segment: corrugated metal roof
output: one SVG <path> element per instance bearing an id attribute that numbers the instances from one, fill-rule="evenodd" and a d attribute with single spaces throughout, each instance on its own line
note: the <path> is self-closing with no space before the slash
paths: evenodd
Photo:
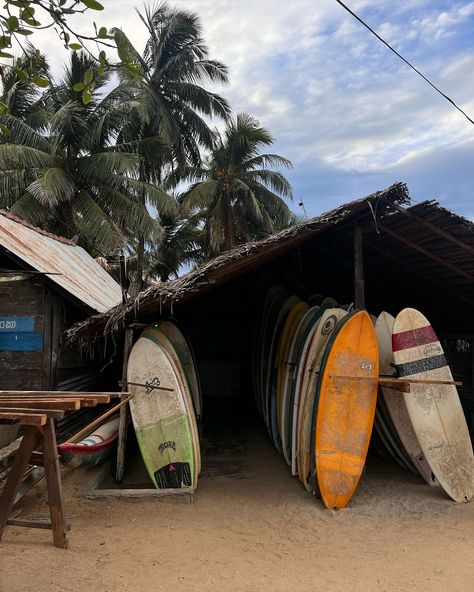
<path id="1" fill-rule="evenodd" d="M 7 212 L 0 211 L 0 245 L 35 270 L 45 273 L 58 274 L 48 276 L 49 280 L 57 284 L 92 310 L 98 312 L 104 312 L 121 302 L 122 296 L 119 284 L 82 248 L 67 240 L 36 228 L 28 223 L 13 216 Z"/>

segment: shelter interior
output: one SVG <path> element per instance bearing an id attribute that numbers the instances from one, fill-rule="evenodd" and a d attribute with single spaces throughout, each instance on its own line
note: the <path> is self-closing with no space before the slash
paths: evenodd
<path id="1" fill-rule="evenodd" d="M 212 288 L 200 291 L 173 307 L 172 317 L 188 334 L 195 353 L 204 397 L 202 433 L 204 437 L 203 465 L 206 469 L 206 450 L 216 451 L 215 445 L 206 446 L 206 438 L 228 442 L 233 434 L 237 440 L 245 426 L 264 433 L 264 423 L 259 419 L 253 398 L 251 374 L 252 339 L 260 311 L 255 308 L 255 297 L 262 283 L 282 284 L 289 293 L 307 299 L 316 294 L 333 297 L 340 304 L 354 303 L 375 316 L 385 310 L 396 316 L 404 307 L 417 308 L 427 316 L 442 341 L 455 379 L 464 382 L 459 392 L 472 436 L 474 426 L 473 365 L 474 317 L 471 313 L 474 300 L 474 233 L 472 224 L 440 207 L 436 202 L 423 202 L 408 209 L 393 203 L 379 215 L 372 204 L 347 220 L 300 240 L 283 241 L 267 255 L 248 259 L 244 268 L 232 275 L 232 264 L 227 265 L 225 282 L 216 272 Z M 167 316 L 155 306 L 137 308 L 140 323 L 152 323 Z"/>

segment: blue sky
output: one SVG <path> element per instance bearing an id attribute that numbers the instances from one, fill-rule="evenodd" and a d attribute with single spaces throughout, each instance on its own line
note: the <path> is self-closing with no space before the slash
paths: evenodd
<path id="1" fill-rule="evenodd" d="M 339 204 L 383 188 L 396 181 L 406 181 L 414 200 L 438 199 L 446 206 L 474 219 L 474 126 L 469 122 L 348 14 L 333 0 L 183 0 L 170 4 L 194 10 L 200 14 L 211 56 L 226 63 L 231 73 L 231 84 L 218 90 L 230 99 L 234 112 L 245 111 L 258 118 L 276 137 L 274 150 L 290 159 L 295 167 L 287 174 L 295 190 L 294 210 L 298 212 L 298 200 L 303 198 L 308 215 L 315 215 Z M 347 0 L 347 4 L 474 118 L 474 1 L 409 0 L 399 3 L 387 0 Z M 145 43 L 144 30 L 133 9 L 144 5 L 128 0 L 103 0 L 106 11 L 76 20 L 75 26 L 87 33 L 94 17 L 99 24 L 122 27 L 139 49 Z M 64 51 L 50 33 L 43 33 L 38 42 L 58 65 L 65 61 Z"/>

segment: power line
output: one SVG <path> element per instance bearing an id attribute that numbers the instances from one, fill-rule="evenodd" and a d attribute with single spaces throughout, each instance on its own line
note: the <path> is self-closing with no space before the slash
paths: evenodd
<path id="1" fill-rule="evenodd" d="M 335 0 L 340 5 L 358 21 L 365 27 L 387 47 L 405 63 L 420 76 L 437 92 L 457 109 L 470 123 L 474 125 L 474 120 L 469 117 L 453 100 L 444 93 L 421 72 L 399 53 L 367 24 L 362 19 L 340 0 Z"/>

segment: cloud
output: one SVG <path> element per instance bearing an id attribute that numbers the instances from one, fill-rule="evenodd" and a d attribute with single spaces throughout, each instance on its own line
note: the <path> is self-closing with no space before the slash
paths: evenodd
<path id="1" fill-rule="evenodd" d="M 295 187 L 295 193 L 316 208 L 327 209 L 315 194 L 326 204 L 372 192 L 396 180 L 408 180 L 417 194 L 438 196 L 465 212 L 471 212 L 473 142 L 469 142 L 474 128 L 428 85 L 332 0 L 301 0 L 289 2 L 282 0 L 184 0 L 175 4 L 200 14 L 211 56 L 228 64 L 232 83 L 226 88 L 213 88 L 229 97 L 234 111 L 246 111 L 260 119 L 278 140 L 274 149 L 293 161 L 294 168 L 290 175 Z M 474 115 L 474 54 L 473 49 L 474 1 L 442 2 L 436 0 L 407 0 L 398 4 L 387 0 L 352 0 L 347 3 L 354 10 L 465 109 Z M 99 25 L 123 27 L 139 50 L 145 43 L 144 28 L 134 11 L 134 3 L 129 0 L 103 0 L 106 11 L 74 19 L 72 24 L 85 32 L 91 32 L 93 17 Z M 66 53 L 50 31 L 37 36 L 56 64 L 64 62 Z"/>

